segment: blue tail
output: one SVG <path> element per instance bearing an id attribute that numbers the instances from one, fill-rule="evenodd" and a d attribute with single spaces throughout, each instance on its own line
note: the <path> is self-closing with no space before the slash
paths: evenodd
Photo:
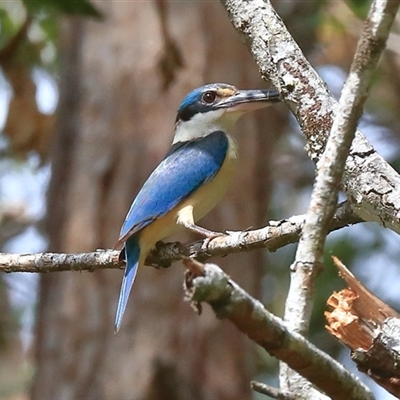
<path id="1" fill-rule="evenodd" d="M 136 237 L 131 237 L 126 241 L 125 246 L 125 256 L 126 266 L 119 297 L 116 313 L 114 328 L 115 334 L 120 328 L 122 320 L 127 304 L 130 293 L 137 273 L 140 251 L 139 239 Z"/>

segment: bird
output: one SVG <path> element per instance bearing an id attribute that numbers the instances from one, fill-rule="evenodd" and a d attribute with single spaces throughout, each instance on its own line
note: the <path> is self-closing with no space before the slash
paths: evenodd
<path id="1" fill-rule="evenodd" d="M 114 248 L 122 248 L 121 254 L 126 264 L 117 306 L 114 327 L 115 332 L 119 331 L 129 297 L 139 266 L 144 265 L 145 259 L 156 243 L 185 228 L 209 239 L 222 235 L 197 225 L 196 222 L 208 213 L 221 199 L 231 183 L 238 154 L 237 144 L 229 133 L 237 119 L 246 112 L 265 107 L 280 101 L 279 91 L 272 89 L 239 90 L 232 85 L 221 83 L 213 83 L 199 87 L 188 94 L 183 100 L 178 108 L 172 145 L 164 158 L 143 185 L 133 202 L 122 226 L 119 238 Z"/>

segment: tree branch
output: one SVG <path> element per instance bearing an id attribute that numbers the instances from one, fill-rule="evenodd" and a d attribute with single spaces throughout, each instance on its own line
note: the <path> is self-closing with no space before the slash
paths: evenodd
<path id="1" fill-rule="evenodd" d="M 91 272 L 102 269 L 121 268 L 125 265 L 123 261 L 119 260 L 120 251 L 110 250 L 97 250 L 99 251 L 88 253 L 78 253 L 74 254 L 56 253 L 20 254 L 0 253 L 0 271 L 8 273 L 15 272 L 46 273 L 50 272 L 73 271 L 87 271 Z"/>
<path id="2" fill-rule="evenodd" d="M 225 236 L 217 238 L 209 242 L 199 241 L 190 244 L 172 243 L 158 243 L 156 249 L 147 257 L 146 264 L 158 267 L 169 267 L 171 263 L 190 256 L 204 261 L 212 256 L 222 256 L 228 254 L 262 248 L 273 251 L 288 244 L 297 242 L 304 223 L 305 215 L 300 215 L 279 221 L 270 221 L 269 225 L 261 229 L 241 232 L 232 232 Z M 0 272 L 32 272 L 39 273 L 69 271 L 87 271 L 91 272 L 99 269 L 124 268 L 124 262 L 119 259 L 119 251 L 107 250 L 100 250 L 95 252 L 76 254 L 50 253 L 28 254 L 12 254 L 0 253 Z M 330 226 L 330 230 L 333 231 L 362 221 L 353 214 L 347 202 L 339 205 Z"/>
<path id="3" fill-rule="evenodd" d="M 296 396 L 293 394 L 287 393 L 280 390 L 276 388 L 259 382 L 253 381 L 251 383 L 251 388 L 255 391 L 259 393 L 264 394 L 278 400 L 297 400 Z"/>
<path id="4" fill-rule="evenodd" d="M 267 311 L 261 303 L 250 296 L 234 282 L 217 266 L 213 264 L 204 265 L 188 258 L 184 262 L 188 269 L 186 276 L 186 297 L 199 308 L 199 302 L 206 302 L 210 304 L 218 318 L 228 319 L 242 332 L 266 350 L 273 356 L 285 362 L 333 399 L 349 400 L 354 399 L 363 400 L 374 399 L 369 389 L 339 363 L 307 341 L 303 336 L 290 330 L 283 321 Z"/>
<path id="5" fill-rule="evenodd" d="M 316 161 L 321 157 L 333 122 L 334 112 L 337 104 L 325 84 L 308 62 L 268 0 L 221 0 L 234 26 L 247 44 L 264 78 L 270 81 L 279 91 L 299 123 L 306 137 L 308 152 L 311 158 Z M 400 233 L 400 176 L 373 148 L 366 138 L 358 130 L 346 163 L 344 183 L 348 195 L 357 214 L 366 221 L 373 221 Z M 374 51 L 384 47 L 383 31 L 389 27 L 398 6 L 398 0 L 386 2 L 377 0 L 378 12 L 383 4 L 387 4 L 382 31 L 369 31 L 377 38 L 377 42 L 366 40 L 375 46 Z M 376 26 L 374 19 L 368 28 Z"/>
<path id="6" fill-rule="evenodd" d="M 328 226 L 334 210 L 346 160 L 359 117 L 366 99 L 371 77 L 384 46 L 399 5 L 399 1 L 376 1 L 372 4 L 348 79 L 338 107 L 323 82 L 309 64 L 268 1 L 221 0 L 228 12 L 233 24 L 245 39 L 264 77 L 270 80 L 279 90 L 297 119 L 307 139 L 309 156 L 318 162 L 318 172 L 304 228 L 292 269 L 291 286 L 286 304 L 285 319 L 293 329 L 303 334 L 307 332 L 311 312 L 315 278 L 318 271 L 317 265 L 321 260 Z M 378 221 L 400 233 L 400 180 L 398 174 L 379 156 L 361 133 L 358 133 L 346 166 L 345 186 L 349 196 L 360 216 L 367 220 Z M 297 374 L 292 374 L 288 366 L 281 365 L 281 388 L 285 391 L 298 393 L 309 398 L 312 390 Z M 328 133 L 332 130 L 327 143 Z"/>
<path id="7" fill-rule="evenodd" d="M 372 378 L 381 386 L 400 399 L 400 368 L 399 364 L 400 354 L 400 315 L 371 292 L 335 257 L 332 258 L 340 274 L 349 287 L 331 295 L 327 303 L 332 312 L 324 312 L 328 322 L 327 330 L 344 344 L 351 349 L 352 358 L 358 369 Z"/>
<path id="8" fill-rule="evenodd" d="M 330 221 L 334 213 L 346 161 L 359 119 L 370 88 L 372 75 L 382 52 L 399 5 L 400 1 L 395 5 L 393 1 L 375 0 L 372 4 L 359 41 L 349 75 L 344 85 L 326 147 L 317 164 L 317 174 L 308 211 L 296 255 L 295 261 L 291 267 L 291 283 L 286 303 L 285 320 L 294 331 L 306 335 L 312 310 L 315 279 L 322 259 L 325 241 Z M 304 382 L 285 365 L 281 365 L 281 389 L 304 393 Z"/>

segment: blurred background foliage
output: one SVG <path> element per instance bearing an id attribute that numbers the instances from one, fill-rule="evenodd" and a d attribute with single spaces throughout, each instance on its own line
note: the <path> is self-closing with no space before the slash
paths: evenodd
<path id="1" fill-rule="evenodd" d="M 59 96 L 60 79 L 59 32 L 61 24 L 71 18 L 87 21 L 97 21 L 101 35 L 101 24 L 108 19 L 113 10 L 100 2 L 43 0 L 14 1 L 0 3 L 0 120 L 2 128 L 0 139 L 0 243 L 2 252 L 36 252 L 46 250 L 49 241 L 43 229 L 43 220 L 46 216 L 46 192 L 50 181 L 53 140 L 57 122 L 56 109 Z M 329 336 L 325 330 L 324 314 L 326 300 L 332 292 L 344 287 L 331 263 L 330 254 L 337 255 L 372 290 L 395 308 L 399 309 L 400 271 L 399 267 L 400 251 L 397 234 L 368 223 L 347 228 L 330 235 L 326 246 L 325 269 L 319 278 L 312 323 L 311 340 L 349 367 L 348 352 Z M 274 2 L 277 10 L 311 62 L 325 79 L 335 96 L 339 96 L 342 83 L 346 76 L 370 1 L 366 0 L 328 1 L 324 0 L 307 1 L 287 0 Z M 18 274 L 0 278 L 0 399 L 28 399 L 36 367 L 34 328 L 39 286 L 37 277 Z M 314 167 L 304 151 L 304 141 L 293 117 L 282 117 L 286 124 L 281 135 L 276 138 L 269 168 L 271 176 L 269 211 L 262 210 L 260 225 L 269 219 L 279 219 L 305 212 L 314 176 Z M 360 127 L 380 153 L 399 171 L 400 164 L 400 18 L 399 16 L 379 67 Z M 294 258 L 295 246 L 288 246 L 272 254 L 262 253 L 263 275 L 261 282 L 263 302 L 277 315 L 282 315 L 288 282 L 288 267 Z M 165 42 L 164 57 L 160 58 L 160 65 L 164 72 L 163 89 L 168 90 L 169 84 L 180 69 L 185 69 L 185 61 L 170 31 L 173 31 L 165 16 L 169 1 L 158 0 L 153 2 L 157 9 Z M 255 378 L 272 384 L 276 383 L 276 361 L 257 348 L 252 361 L 257 372 Z M 228 70 L 210 76 L 220 76 L 222 81 Z M 260 177 L 248 175 L 248 179 L 256 180 Z"/>

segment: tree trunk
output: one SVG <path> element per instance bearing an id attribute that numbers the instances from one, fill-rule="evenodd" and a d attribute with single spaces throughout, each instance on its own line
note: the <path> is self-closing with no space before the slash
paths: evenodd
<path id="1" fill-rule="evenodd" d="M 217 3 L 189 2 L 162 2 L 99 2 L 106 17 L 102 23 L 69 19 L 63 24 L 60 45 L 62 55 L 61 94 L 52 166 L 53 174 L 49 191 L 47 228 L 51 251 L 80 252 L 112 247 L 118 237 L 119 228 L 134 196 L 144 181 L 163 156 L 171 142 L 176 110 L 182 97 L 190 90 L 207 82 L 222 81 L 244 87 L 263 86 L 254 63 L 231 26 L 223 8 Z M 36 340 L 37 371 L 31 393 L 33 399 L 105 399 L 242 400 L 251 398 L 249 383 L 256 366 L 249 342 L 231 326 L 217 320 L 207 308 L 199 318 L 183 300 L 182 279 L 183 268 L 177 264 L 167 270 L 143 268 L 139 272 L 121 330 L 116 336 L 113 332 L 113 319 L 123 271 L 101 271 L 94 273 L 60 273 L 42 276 Z M 241 150 L 240 166 L 232 189 L 222 202 L 201 224 L 209 229 L 222 230 L 244 229 L 250 226 L 260 226 L 265 222 L 271 181 L 269 172 L 273 143 L 283 125 L 270 122 L 271 112 L 257 114 L 257 119 L 246 117 L 238 126 L 237 137 Z M 229 273 L 252 294 L 259 295 L 261 274 L 266 262 L 261 251 L 214 261 L 227 267 Z M 184 240 L 194 238 L 181 235 Z"/>

